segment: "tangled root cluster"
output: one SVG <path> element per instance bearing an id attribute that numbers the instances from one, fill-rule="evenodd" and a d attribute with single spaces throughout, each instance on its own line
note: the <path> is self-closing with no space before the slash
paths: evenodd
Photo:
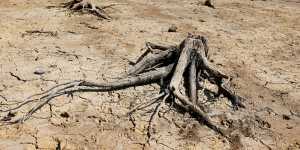
<path id="1" fill-rule="evenodd" d="M 97 6 L 87 0 L 72 0 L 72 1 L 65 3 L 63 3 L 63 7 L 64 7 L 76 12 L 80 12 L 84 13 L 87 12 L 99 17 L 100 18 L 110 20 L 111 18 L 111 17 L 107 15 L 107 13 L 103 10 L 105 9 L 114 5 L 114 4 L 102 7 Z"/>
<path id="2" fill-rule="evenodd" d="M 179 45 L 171 46 L 164 46 L 151 43 L 146 43 L 146 51 L 141 55 L 128 72 L 127 76 L 116 81 L 107 83 L 98 83 L 80 80 L 57 85 L 42 93 L 37 94 L 30 97 L 24 102 L 6 110 L 1 110 L 1 112 L 8 112 L 15 111 L 27 104 L 32 103 L 36 103 L 36 105 L 27 112 L 23 117 L 11 121 L 3 120 L 3 122 L 10 123 L 16 123 L 23 122 L 30 118 L 34 113 L 55 98 L 64 95 L 71 95 L 76 92 L 102 92 L 119 90 L 135 86 L 141 86 L 156 83 L 162 87 L 158 96 L 145 103 L 139 105 L 135 107 L 128 113 L 129 115 L 140 109 L 150 105 L 157 104 L 150 118 L 148 129 L 148 136 L 151 136 L 152 123 L 157 115 L 163 103 L 168 102 L 176 103 L 176 105 L 195 115 L 198 119 L 210 128 L 220 134 L 225 135 L 221 128 L 214 124 L 206 113 L 197 96 L 197 91 L 204 88 L 200 83 L 206 80 L 218 86 L 219 88 L 219 93 L 227 97 L 231 101 L 234 108 L 245 107 L 241 102 L 241 98 L 231 91 L 227 85 L 229 77 L 216 69 L 209 62 L 207 58 L 208 51 L 207 40 L 202 36 L 189 34 Z M 83 5 L 83 0 L 78 3 L 69 4 L 73 10 L 85 6 L 88 8 L 94 8 L 93 6 L 87 3 Z"/>

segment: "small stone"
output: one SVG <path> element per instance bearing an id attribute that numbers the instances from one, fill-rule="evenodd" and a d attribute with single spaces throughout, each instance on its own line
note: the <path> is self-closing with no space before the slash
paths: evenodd
<path id="1" fill-rule="evenodd" d="M 59 115 L 64 118 L 69 118 L 71 116 L 66 112 L 64 112 Z"/>
<path id="2" fill-rule="evenodd" d="M 177 28 L 174 24 L 170 26 L 168 30 L 168 32 L 176 32 L 177 30 Z"/>
<path id="3" fill-rule="evenodd" d="M 206 0 L 204 4 L 206 6 L 207 6 L 211 8 L 215 8 L 214 4 L 215 6 L 214 1 L 215 0 Z"/>
<path id="4" fill-rule="evenodd" d="M 16 112 L 10 112 L 6 115 L 9 117 L 15 117 L 16 116 Z"/>
<path id="5" fill-rule="evenodd" d="M 288 124 L 286 128 L 289 129 L 293 129 L 293 127 L 289 125 Z"/>
<path id="6" fill-rule="evenodd" d="M 9 121 L 14 117 L 16 116 L 16 112 L 9 112 L 6 116 L 1 119 L 1 121 Z"/>
<path id="7" fill-rule="evenodd" d="M 43 67 L 39 66 L 40 67 L 35 68 L 34 74 L 39 75 L 41 75 L 47 72 L 45 70 Z"/>
<path id="8" fill-rule="evenodd" d="M 199 22 L 207 22 L 203 19 L 198 19 Z"/>
<path id="9" fill-rule="evenodd" d="M 282 116 L 284 120 L 290 120 L 291 119 L 290 116 L 289 116 L 285 114 L 282 115 Z"/>

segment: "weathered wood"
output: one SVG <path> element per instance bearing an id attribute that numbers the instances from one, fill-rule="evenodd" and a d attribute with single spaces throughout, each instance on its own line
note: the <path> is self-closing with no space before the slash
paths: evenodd
<path id="1" fill-rule="evenodd" d="M 197 50 L 202 47 L 201 46 L 200 47 L 201 41 L 197 36 L 196 38 L 191 35 L 189 35 L 180 45 L 181 50 L 182 48 L 180 55 L 175 69 L 174 74 L 170 83 L 170 87 L 172 91 L 174 91 L 178 94 L 180 94 L 179 87 L 181 83 L 183 80 L 183 75 L 187 67 L 191 61 L 191 53 L 195 50 Z"/>
<path id="2" fill-rule="evenodd" d="M 105 83 L 98 83 L 86 81 L 76 81 L 60 84 L 40 94 L 36 94 L 17 106 L 6 110 L 1 110 L 0 112 L 7 112 L 18 109 L 29 103 L 36 102 L 36 105 L 31 109 L 22 117 L 11 122 L 22 122 L 28 119 L 37 111 L 56 97 L 63 95 L 70 95 L 76 92 L 101 92 L 119 90 L 124 89 L 129 87 L 146 85 L 147 84 L 158 83 L 161 88 L 159 97 L 144 104 L 136 106 L 130 113 L 134 112 L 159 102 L 149 121 L 148 133 L 151 134 L 152 123 L 159 111 L 163 102 L 168 98 L 176 104 L 175 97 L 181 102 L 177 103 L 187 111 L 193 114 L 211 129 L 222 135 L 226 136 L 219 126 L 214 123 L 204 111 L 204 107 L 198 102 L 197 91 L 202 85 L 199 85 L 199 80 L 204 81 L 208 80 L 218 86 L 221 93 L 230 99 L 235 108 L 240 107 L 245 107 L 241 102 L 239 97 L 224 83 L 225 79 L 228 79 L 228 76 L 218 70 L 208 62 L 208 50 L 207 41 L 203 36 L 189 34 L 186 39 L 177 46 L 163 46 L 151 43 L 147 43 L 146 46 L 148 49 L 138 60 L 129 71 L 127 76 L 116 81 Z M 82 0 L 73 0 L 77 2 L 82 2 Z M 205 85 L 200 88 L 205 89 Z M 162 101 L 159 100 L 163 97 L 164 97 Z M 71 6 L 75 8 L 79 6 Z"/>
<path id="3" fill-rule="evenodd" d="M 241 97 L 240 97 L 233 92 L 228 86 L 227 88 L 226 82 L 224 80 L 223 78 L 221 81 L 220 87 L 219 85 L 221 92 L 222 93 L 231 100 L 231 102 L 235 109 L 238 109 L 238 107 L 245 108 L 245 106 L 241 101 Z"/>
<path id="4" fill-rule="evenodd" d="M 197 93 L 197 77 L 196 62 L 196 58 L 193 58 L 193 59 L 190 65 L 189 72 L 189 95 L 192 103 L 196 104 L 198 103 L 197 100 L 198 102 Z"/>
<path id="5" fill-rule="evenodd" d="M 163 51 L 161 51 L 158 53 L 150 53 L 150 54 L 143 57 L 143 59 L 142 59 L 130 68 L 128 72 L 128 75 L 136 75 L 145 71 L 150 68 L 155 66 L 159 64 L 166 64 L 173 61 L 172 59 L 176 59 L 178 55 L 179 50 L 176 47 L 172 47 L 167 50 Z"/>
<path id="6" fill-rule="evenodd" d="M 155 83 L 162 79 L 166 78 L 171 72 L 173 67 L 174 67 L 174 64 L 170 64 L 168 65 L 163 67 L 157 68 L 153 70 L 143 73 L 139 74 L 135 76 L 129 76 L 123 79 L 107 83 L 100 83 L 89 82 L 85 81 L 78 86 L 84 86 L 83 90 L 85 89 L 88 91 L 99 91 L 99 92 L 103 91 L 107 91 L 118 90 L 134 86 L 139 86 L 147 84 Z"/>
<path id="7" fill-rule="evenodd" d="M 107 7 L 100 7 L 95 5 L 87 0 L 72 0 L 72 1 L 65 3 L 63 3 L 63 7 L 67 8 L 73 11 L 82 12 L 86 11 L 99 17 L 100 18 L 110 20 L 111 18 L 112 17 L 108 16 L 104 10 Z"/>

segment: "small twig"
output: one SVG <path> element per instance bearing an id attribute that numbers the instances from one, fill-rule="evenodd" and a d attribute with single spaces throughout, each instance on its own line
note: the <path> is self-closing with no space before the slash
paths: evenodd
<path id="1" fill-rule="evenodd" d="M 20 81 L 24 82 L 28 81 L 26 80 L 21 78 L 17 75 L 12 72 L 9 72 L 11 76 L 15 78 Z"/>
<path id="2" fill-rule="evenodd" d="M 129 119 L 131 122 L 133 126 L 133 128 L 136 128 L 135 118 L 131 115 L 129 115 Z"/>
<path id="3" fill-rule="evenodd" d="M 6 101 L 8 101 L 8 100 L 5 96 L 1 95 L 0 96 L 0 97 Z"/>
<path id="4" fill-rule="evenodd" d="M 130 115 L 136 111 L 140 109 L 142 109 L 146 107 L 150 106 L 155 103 L 162 97 L 166 94 L 164 93 L 162 93 L 158 95 L 153 98 L 150 99 L 150 101 L 147 101 L 136 106 L 130 110 L 127 114 L 128 115 Z"/>
<path id="5" fill-rule="evenodd" d="M 157 142 L 157 143 L 162 145 L 172 150 L 175 150 L 175 148 L 173 148 L 163 143 L 159 142 Z"/>
<path id="6" fill-rule="evenodd" d="M 46 35 L 56 37 L 58 36 L 58 32 L 50 31 L 36 30 L 26 30 L 28 31 L 24 31 L 27 33 L 23 33 L 22 36 L 23 37 L 26 35 L 36 34 L 41 35 Z"/>
<path id="7" fill-rule="evenodd" d="M 80 24 L 82 24 L 91 29 L 98 29 L 98 27 L 94 26 L 91 25 L 85 22 L 81 22 Z"/>

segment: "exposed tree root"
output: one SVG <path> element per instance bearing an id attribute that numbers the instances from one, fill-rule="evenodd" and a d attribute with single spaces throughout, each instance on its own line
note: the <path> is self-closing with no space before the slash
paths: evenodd
<path id="1" fill-rule="evenodd" d="M 131 68 L 127 76 L 114 82 L 104 83 L 97 83 L 86 81 L 76 81 L 60 84 L 42 93 L 31 96 L 27 100 L 22 103 L 17 104 L 14 108 L 10 108 L 6 110 L 1 110 L 1 112 L 6 112 L 15 111 L 21 108 L 23 106 L 34 102 L 37 104 L 22 117 L 6 123 L 16 123 L 23 122 L 30 118 L 35 112 L 47 104 L 56 97 L 64 95 L 71 95 L 76 92 L 101 92 L 118 90 L 130 87 L 156 83 L 160 85 L 161 91 L 158 96 L 142 104 L 138 105 L 131 110 L 128 115 L 152 105 L 157 104 L 156 108 L 150 118 L 148 130 L 148 136 L 150 140 L 152 129 L 152 125 L 162 105 L 167 99 L 173 103 L 191 113 L 207 126 L 220 134 L 226 136 L 220 127 L 211 121 L 210 117 L 205 112 L 202 105 L 198 101 L 197 92 L 200 88 L 201 84 L 198 83 L 207 80 L 215 84 L 219 87 L 219 92 L 230 99 L 235 108 L 241 107 L 245 107 L 241 102 L 239 97 L 227 86 L 225 81 L 229 79 L 226 75 L 216 69 L 211 65 L 207 59 L 208 48 L 206 39 L 202 36 L 189 34 L 186 39 L 177 46 L 164 46 L 148 43 L 146 45 L 147 50 L 137 61 Z M 179 101 L 175 101 L 176 97 Z"/>
<path id="2" fill-rule="evenodd" d="M 101 7 L 95 5 L 88 0 L 72 0 L 72 1 L 65 3 L 63 3 L 63 7 L 67 8 L 73 11 L 85 13 L 83 12 L 87 12 L 99 17 L 103 19 L 105 19 L 109 20 L 112 18 L 109 15 L 108 16 L 104 10 L 105 9 L 117 4 L 112 4 L 107 6 Z"/>
<path id="3" fill-rule="evenodd" d="M 162 105 L 164 104 L 167 98 L 169 98 L 169 93 L 167 90 L 164 94 L 164 97 L 162 101 L 158 103 L 154 110 L 154 111 L 151 116 L 149 122 L 148 128 L 147 129 L 147 133 L 148 139 L 147 143 L 149 143 L 149 140 L 151 140 L 153 126 L 153 122 L 155 122 L 156 117 L 158 114 Z"/>

